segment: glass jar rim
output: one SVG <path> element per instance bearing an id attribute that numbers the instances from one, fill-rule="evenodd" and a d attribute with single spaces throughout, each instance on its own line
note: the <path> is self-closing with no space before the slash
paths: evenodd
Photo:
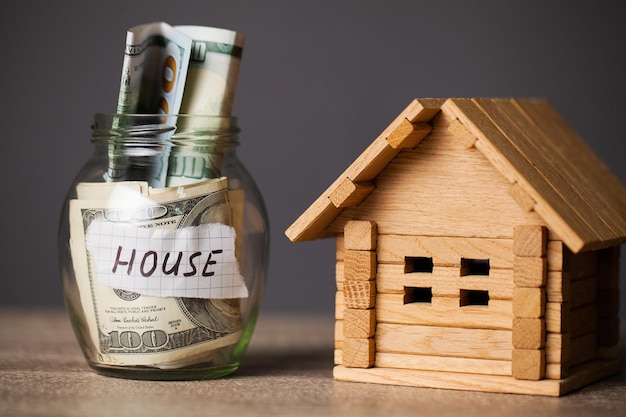
<path id="1" fill-rule="evenodd" d="M 95 113 L 94 122 L 91 127 L 93 140 L 109 140 L 115 138 L 137 138 L 141 137 L 164 138 L 171 140 L 195 138 L 193 139 L 230 139 L 230 141 L 237 141 L 236 137 L 240 130 L 238 124 L 238 118 L 234 116 L 187 114 L 131 114 L 109 113 Z"/>

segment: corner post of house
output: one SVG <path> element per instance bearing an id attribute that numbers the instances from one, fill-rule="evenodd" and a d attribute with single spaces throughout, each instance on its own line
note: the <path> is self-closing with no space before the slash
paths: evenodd
<path id="1" fill-rule="evenodd" d="M 514 378 L 526 380 L 539 380 L 545 378 L 546 368 L 546 323 L 545 319 L 546 305 L 547 261 L 547 230 L 544 226 L 536 225 L 520 225 L 514 227 L 513 236 L 513 252 L 514 256 L 513 279 L 514 279 L 512 341 L 513 345 L 512 362 L 512 373 Z"/>
<path id="2" fill-rule="evenodd" d="M 377 227 L 375 222 L 354 220 L 347 222 L 344 228 L 344 279 L 343 290 L 345 307 L 343 325 L 342 366 L 357 368 L 368 368 L 374 366 L 375 356 L 375 340 L 376 316 L 375 311 L 376 289 L 375 281 L 377 264 L 376 256 Z"/>

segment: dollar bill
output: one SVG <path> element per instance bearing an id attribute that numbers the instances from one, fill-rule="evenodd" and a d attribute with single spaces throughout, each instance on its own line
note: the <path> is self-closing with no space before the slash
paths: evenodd
<path id="1" fill-rule="evenodd" d="M 91 342 L 99 349 L 99 358 L 103 364 L 177 368 L 208 358 L 216 349 L 238 343 L 242 330 L 240 299 L 248 294 L 243 278 L 231 268 L 229 275 L 219 268 L 225 257 L 221 246 L 225 239 L 237 239 L 236 235 L 223 234 L 230 226 L 226 178 L 220 178 L 177 189 L 154 189 L 142 182 L 128 182 L 104 184 L 82 183 L 77 186 L 78 198 L 70 202 L 70 242 L 80 297 L 89 325 Z M 167 249 L 167 240 L 188 239 L 188 235 L 178 236 L 178 232 L 208 231 L 212 227 L 218 227 L 221 235 L 219 243 L 214 243 L 213 236 L 205 236 L 211 247 L 192 248 L 193 254 L 182 249 Z M 195 291 L 201 278 L 216 284 L 201 296 L 175 297 L 176 291 Z M 121 286 L 101 278 L 102 262 L 109 262 L 105 272 L 127 282 Z M 143 277 L 147 292 L 127 284 Z M 155 276 L 160 274 L 159 289 L 149 290 Z M 117 244 L 121 228 L 129 239 Z M 183 286 L 166 288 L 168 281 L 178 281 Z M 104 256 L 107 252 L 113 256 L 114 261 Z M 236 262 L 236 256 L 231 256 L 230 261 Z"/>
<path id="2" fill-rule="evenodd" d="M 191 38 L 164 22 L 155 22 L 133 27 L 128 30 L 127 34 L 119 96 L 118 98 L 117 113 L 158 114 L 175 114 L 179 112 L 183 97 L 183 93 L 187 76 L 192 43 Z"/>
<path id="3" fill-rule="evenodd" d="M 181 114 L 220 116 L 212 119 L 200 117 L 195 118 L 181 117 L 177 119 L 177 128 L 179 132 L 190 132 L 192 138 L 195 131 L 214 132 L 230 128 L 230 120 L 235 94 L 245 38 L 244 34 L 234 31 L 220 28 L 200 26 L 174 26 L 174 28 L 193 39 L 190 60 L 181 109 Z M 174 186 L 188 184 L 221 175 L 221 151 L 213 149 L 216 145 L 210 141 L 196 141 L 192 146 L 176 146 L 172 151 L 169 159 L 166 186 Z"/>
<path id="4" fill-rule="evenodd" d="M 192 39 L 162 21 L 131 27 L 127 33 L 117 109 L 117 114 L 176 114 L 180 111 L 191 52 Z M 169 148 L 160 146 L 164 136 L 160 134 L 152 137 L 139 137 L 146 142 L 146 147 L 137 143 L 131 148 L 115 142 L 109 145 L 109 168 L 105 176 L 106 181 L 120 181 L 145 179 L 154 187 L 166 187 L 167 166 L 169 158 Z M 114 128 L 121 128 L 123 133 L 130 136 L 138 133 L 132 131 L 134 127 L 129 125 L 131 118 L 119 117 L 114 120 Z M 174 130 L 175 118 L 164 119 Z"/>
<path id="5" fill-rule="evenodd" d="M 174 27 L 174 29 L 192 38 L 192 50 L 180 113 L 189 114 L 231 116 L 245 38 L 242 33 L 226 29 L 212 27 L 184 25 Z"/>

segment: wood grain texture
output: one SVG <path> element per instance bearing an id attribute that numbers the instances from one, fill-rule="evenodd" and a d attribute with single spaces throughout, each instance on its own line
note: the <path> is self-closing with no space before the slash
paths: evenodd
<path id="1" fill-rule="evenodd" d="M 359 204 L 376 186 L 371 182 L 356 183 L 348 178 L 346 178 L 330 193 L 329 198 L 333 205 L 338 208 L 351 207 Z"/>
<path id="2" fill-rule="evenodd" d="M 368 281 L 374 279 L 376 276 L 376 251 L 354 250 L 346 250 L 343 265 L 343 279 L 348 280 L 363 280 Z"/>
<path id="3" fill-rule="evenodd" d="M 517 379 L 538 381 L 544 378 L 545 374 L 545 351 L 542 349 L 516 349 L 513 351 L 512 368 L 513 377 Z"/>
<path id="4" fill-rule="evenodd" d="M 471 358 L 503 360 L 511 360 L 512 345 L 511 340 L 511 331 L 501 330 L 469 329 L 445 327 L 422 326 L 379 323 L 376 329 L 376 352 L 383 352 Z"/>
<path id="5" fill-rule="evenodd" d="M 513 313 L 515 317 L 530 318 L 539 318 L 545 315 L 546 299 L 545 290 L 541 288 L 532 288 L 516 287 L 513 291 Z"/>
<path id="6" fill-rule="evenodd" d="M 386 139 L 391 147 L 395 149 L 412 148 L 416 146 L 432 131 L 432 127 L 429 123 L 421 122 L 417 122 L 413 123 L 406 119 L 404 119 L 390 132 Z"/>
<path id="7" fill-rule="evenodd" d="M 375 344 L 373 338 L 344 338 L 342 350 L 342 365 L 347 367 L 362 368 L 368 368 L 374 365 L 375 353 Z"/>
<path id="8" fill-rule="evenodd" d="M 373 337 L 375 333 L 376 322 L 375 309 L 349 309 L 349 308 L 344 311 L 343 330 L 343 336 L 346 338 L 366 338 Z"/>
<path id="9" fill-rule="evenodd" d="M 512 344 L 515 349 L 539 349 L 545 347 L 546 335 L 546 331 L 545 320 L 536 318 L 520 318 L 516 317 L 513 322 L 512 333 Z"/>
<path id="10" fill-rule="evenodd" d="M 538 288 L 546 286 L 547 281 L 547 261 L 545 257 L 537 257 L 515 256 L 514 263 L 513 275 L 515 286 L 520 287 Z"/>
<path id="11" fill-rule="evenodd" d="M 344 237 L 344 250 L 361 250 L 368 251 L 376 249 L 377 235 L 377 226 L 375 221 L 360 221 L 354 220 L 346 223 L 343 231 Z"/>
<path id="12" fill-rule="evenodd" d="M 513 234 L 513 251 L 514 255 L 524 257 L 544 257 L 547 251 L 548 231 L 546 227 L 541 225 L 518 225 L 514 227 Z"/>

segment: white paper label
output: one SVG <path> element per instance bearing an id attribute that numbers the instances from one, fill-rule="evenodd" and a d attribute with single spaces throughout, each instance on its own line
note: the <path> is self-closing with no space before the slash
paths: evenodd
<path id="1" fill-rule="evenodd" d="M 180 297 L 214 299 L 249 297 L 248 293 L 235 256 L 235 228 L 224 224 L 213 223 L 170 230 L 136 227 L 105 221 L 94 221 L 89 225 L 86 238 L 87 248 L 94 261 L 96 277 L 99 282 L 107 286 L 144 295 L 163 297 Z"/>

